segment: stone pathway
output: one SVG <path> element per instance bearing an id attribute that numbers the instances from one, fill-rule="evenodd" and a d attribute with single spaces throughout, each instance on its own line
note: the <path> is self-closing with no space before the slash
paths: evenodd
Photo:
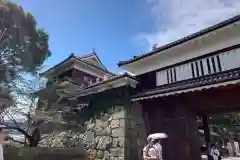
<path id="1" fill-rule="evenodd" d="M 227 157 L 229 158 L 225 158 L 222 160 L 240 160 L 240 157 Z"/>

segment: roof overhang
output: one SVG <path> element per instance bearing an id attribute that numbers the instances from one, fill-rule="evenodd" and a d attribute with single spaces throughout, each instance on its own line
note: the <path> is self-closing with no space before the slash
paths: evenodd
<path id="1" fill-rule="evenodd" d="M 127 70 L 136 75 L 136 76 L 162 68 L 167 67 L 174 64 L 179 63 L 188 59 L 192 59 L 224 48 L 238 44 L 240 44 L 240 14 L 228 20 L 188 36 L 171 43 L 158 48 L 148 53 L 130 60 L 122 62 L 119 62 L 119 66 Z"/>
<path id="2" fill-rule="evenodd" d="M 136 86 L 138 83 L 138 81 L 133 77 L 129 75 L 124 74 L 122 75 L 116 76 L 108 80 L 102 81 L 98 83 L 93 84 L 86 88 L 81 90 L 78 92 L 72 93 L 75 95 L 70 98 L 72 100 L 78 99 L 77 98 L 89 95 L 103 92 L 109 90 L 122 87 L 125 86 L 129 86 L 133 88 L 136 88 Z"/>
<path id="3" fill-rule="evenodd" d="M 169 92 L 165 93 L 161 93 L 152 95 L 148 95 L 139 97 L 132 98 L 133 103 L 135 101 L 137 101 L 149 99 L 159 98 L 168 96 L 172 96 L 186 93 L 200 91 L 206 90 L 212 88 L 224 87 L 224 86 L 240 84 L 240 80 L 233 80 L 235 81 L 231 81 L 220 83 L 198 87 L 186 89 L 174 91 Z"/>
<path id="4" fill-rule="evenodd" d="M 73 60 L 73 56 L 69 56 L 68 58 L 54 66 L 48 69 L 44 72 L 39 75 L 47 77 L 52 77 L 52 76 L 60 74 L 65 71 L 69 70 L 69 68 L 71 68 L 74 61 Z"/>
<path id="5" fill-rule="evenodd" d="M 239 85 L 240 83 L 240 68 L 230 70 L 210 75 L 201 77 L 202 78 L 194 78 L 187 80 L 182 81 L 164 85 L 158 87 L 153 89 L 144 91 L 132 96 L 132 101 L 137 101 L 149 99 L 158 98 L 169 96 L 173 96 L 186 93 L 200 91 L 209 89 L 214 88 L 223 87 L 231 85 Z"/>

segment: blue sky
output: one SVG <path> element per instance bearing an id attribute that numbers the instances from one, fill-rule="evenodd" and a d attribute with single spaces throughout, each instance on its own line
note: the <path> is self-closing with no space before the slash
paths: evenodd
<path id="1" fill-rule="evenodd" d="M 115 72 L 120 71 L 116 64 L 119 60 L 125 60 L 148 51 L 155 42 L 160 46 L 199 30 L 239 13 L 240 9 L 240 1 L 238 0 L 178 0 L 70 0 L 66 1 L 54 0 L 13 0 L 24 7 L 25 10 L 32 13 L 36 19 L 39 27 L 44 29 L 50 34 L 50 48 L 53 54 L 46 63 L 46 67 L 50 67 L 65 59 L 72 53 L 76 55 L 84 55 L 89 53 L 94 49 L 106 67 Z"/>
<path id="2" fill-rule="evenodd" d="M 73 0 L 66 1 L 52 0 L 14 0 L 23 6 L 25 10 L 32 13 L 36 19 L 39 27 L 43 27 L 50 35 L 50 48 L 53 54 L 51 58 L 47 61 L 46 66 L 49 67 L 68 57 L 70 53 L 74 53 L 77 55 L 82 55 L 90 53 L 95 48 L 96 52 L 105 65 L 110 69 L 114 70 L 118 70 L 116 63 L 120 60 L 127 59 L 141 52 L 147 48 L 137 44 L 135 36 L 144 31 L 151 31 L 151 21 L 149 18 L 149 13 L 145 0 L 130 0 L 132 1 L 124 0 L 119 1 L 113 0 Z"/>

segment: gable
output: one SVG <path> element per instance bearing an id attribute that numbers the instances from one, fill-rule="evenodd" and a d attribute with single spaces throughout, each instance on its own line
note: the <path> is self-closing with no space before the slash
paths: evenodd
<path id="1" fill-rule="evenodd" d="M 106 70 L 106 69 L 101 62 L 97 56 L 93 55 L 93 56 L 87 58 L 81 59 L 84 61 L 90 63 L 90 64 L 95 66 L 104 70 Z"/>
<path id="2" fill-rule="evenodd" d="M 105 71 L 107 71 L 106 67 L 103 65 L 101 61 L 98 57 L 95 52 L 94 52 L 90 54 L 85 56 L 79 56 L 78 58 L 83 61 L 102 70 Z"/>

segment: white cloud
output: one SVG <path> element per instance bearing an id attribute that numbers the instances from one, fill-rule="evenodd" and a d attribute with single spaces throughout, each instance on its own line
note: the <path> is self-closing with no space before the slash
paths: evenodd
<path id="1" fill-rule="evenodd" d="M 160 46 L 171 42 L 195 32 L 196 32 L 207 27 L 215 24 L 221 21 L 229 18 L 235 15 L 240 13 L 240 0 L 147 0 L 147 2 L 150 6 L 152 15 L 154 20 L 154 31 L 151 33 L 146 33 L 141 35 L 140 37 L 146 39 L 151 46 L 156 43 Z"/>

